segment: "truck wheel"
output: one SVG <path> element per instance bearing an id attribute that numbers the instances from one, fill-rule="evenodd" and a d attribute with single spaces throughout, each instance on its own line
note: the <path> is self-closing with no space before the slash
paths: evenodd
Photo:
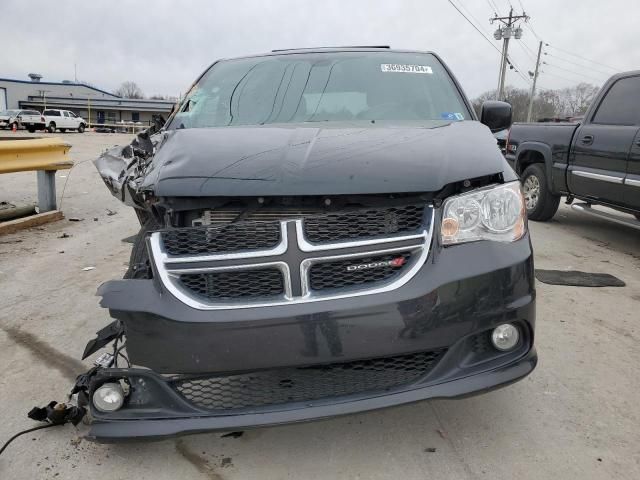
<path id="1" fill-rule="evenodd" d="M 66 133 L 66 129 L 62 128 L 59 129 L 61 133 Z"/>
<path id="2" fill-rule="evenodd" d="M 78 127 L 77 131 L 80 133 L 83 133 L 84 132 L 85 128 L 84 124 L 80 124 Z"/>
<path id="3" fill-rule="evenodd" d="M 51 122 L 47 128 L 47 131 L 50 133 L 55 133 L 56 129 L 56 124 L 53 122 Z"/>
<path id="4" fill-rule="evenodd" d="M 558 208 L 561 196 L 553 194 L 548 188 L 547 177 L 543 164 L 532 164 L 526 168 L 522 174 L 522 182 L 526 208 L 529 219 L 536 221 L 546 221 L 551 219 L 555 214 Z"/>
<path id="5" fill-rule="evenodd" d="M 28 132 L 31 133 L 35 133 L 36 130 L 35 127 L 28 127 Z"/>

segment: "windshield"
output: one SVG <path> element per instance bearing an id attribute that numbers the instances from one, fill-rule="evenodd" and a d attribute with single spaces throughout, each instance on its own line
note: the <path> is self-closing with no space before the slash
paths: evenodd
<path id="1" fill-rule="evenodd" d="M 365 121 L 370 123 L 392 121 L 426 122 L 435 120 L 451 122 L 472 118 L 450 76 L 434 55 L 429 54 L 388 52 L 333 52 L 325 53 L 288 54 L 223 61 L 212 66 L 189 92 L 168 128 L 194 128 L 284 123 Z"/>
<path id="2" fill-rule="evenodd" d="M 0 111 L 0 115 L 5 116 L 14 116 L 18 114 L 19 112 L 19 110 L 8 110 L 4 111 Z"/>

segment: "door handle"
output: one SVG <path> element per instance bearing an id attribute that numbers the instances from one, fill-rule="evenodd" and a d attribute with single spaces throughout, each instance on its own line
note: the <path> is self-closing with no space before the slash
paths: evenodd
<path id="1" fill-rule="evenodd" d="M 581 143 L 585 145 L 590 145 L 592 144 L 594 139 L 593 135 L 586 135 L 581 139 Z"/>

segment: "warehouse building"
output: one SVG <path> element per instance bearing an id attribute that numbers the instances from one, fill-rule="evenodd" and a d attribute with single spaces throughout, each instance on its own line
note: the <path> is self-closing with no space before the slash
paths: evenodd
<path id="1" fill-rule="evenodd" d="M 167 117 L 174 103 L 168 100 L 150 100 L 122 98 L 116 95 L 92 86 L 71 81 L 55 82 L 44 82 L 39 74 L 29 74 L 29 80 L 23 80 L 0 78 L 0 111 L 11 109 L 34 109 L 41 112 L 45 109 L 49 108 L 69 110 L 88 120 L 90 124 L 110 124 L 135 122 L 147 125 L 151 123 L 153 115 L 161 115 Z"/>

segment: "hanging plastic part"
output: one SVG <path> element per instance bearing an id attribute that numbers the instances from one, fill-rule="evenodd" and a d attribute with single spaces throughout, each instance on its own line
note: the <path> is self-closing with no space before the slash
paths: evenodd
<path id="1" fill-rule="evenodd" d="M 89 341 L 86 346 L 81 360 L 87 359 L 86 358 L 99 350 L 111 342 L 124 334 L 124 330 L 120 321 L 116 320 L 97 332 L 95 339 Z"/>

